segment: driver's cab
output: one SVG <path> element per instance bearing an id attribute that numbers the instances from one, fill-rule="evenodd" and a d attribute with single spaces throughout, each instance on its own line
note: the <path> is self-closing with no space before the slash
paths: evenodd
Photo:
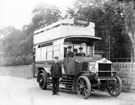
<path id="1" fill-rule="evenodd" d="M 84 65 L 86 64 L 83 64 L 91 59 L 91 61 L 94 57 L 94 45 L 97 40 L 101 40 L 97 37 L 83 36 L 84 35 L 76 37 L 72 36 L 68 37 L 64 39 L 64 45 L 63 43 L 64 47 L 63 45 L 64 49 L 64 60 L 63 60 L 65 72 L 67 74 L 71 74 L 69 75 L 75 74 L 82 71 L 82 69 L 83 67 L 83 70 L 88 71 L 86 70 L 85 70 L 83 66 Z M 75 55 L 71 57 L 67 56 L 68 51 L 67 51 L 68 49 L 69 51 L 68 46 L 70 46 L 70 51 Z M 86 56 L 81 56 L 80 54 L 82 51 L 85 55 Z"/>
<path id="2" fill-rule="evenodd" d="M 68 46 L 71 46 L 70 51 L 74 53 L 74 56 L 72 57 L 84 57 L 84 56 L 79 55 L 79 53 L 84 53 L 85 54 L 85 58 L 86 57 L 94 57 L 94 45 L 95 41 L 99 40 L 96 36 L 95 38 L 91 38 L 88 36 L 79 36 L 77 37 L 71 36 L 69 37 L 64 39 L 64 58 L 68 57 L 66 56 L 68 48 Z"/>

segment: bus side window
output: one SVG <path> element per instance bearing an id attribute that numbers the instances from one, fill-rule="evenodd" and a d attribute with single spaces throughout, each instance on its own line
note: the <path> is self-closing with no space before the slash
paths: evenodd
<path id="1" fill-rule="evenodd" d="M 53 51 L 54 53 L 53 52 L 53 57 L 58 56 L 60 59 L 60 51 L 58 50 Z"/>
<path id="2" fill-rule="evenodd" d="M 45 47 L 41 47 L 41 59 L 47 60 L 46 59 L 46 47 L 44 46 Z"/>
<path id="3" fill-rule="evenodd" d="M 47 60 L 51 60 L 53 57 L 53 53 L 52 46 L 47 46 L 46 53 L 47 51 L 47 57 L 46 55 Z"/>

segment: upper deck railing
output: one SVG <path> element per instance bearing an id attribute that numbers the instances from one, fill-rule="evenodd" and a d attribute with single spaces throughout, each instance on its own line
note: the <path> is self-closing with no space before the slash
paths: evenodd
<path id="1" fill-rule="evenodd" d="M 60 25 L 64 25 L 75 26 L 73 25 L 77 26 L 76 25 L 80 26 L 84 26 L 82 27 L 90 25 L 88 24 L 91 23 L 93 26 L 94 24 L 93 25 L 92 22 L 87 21 L 89 20 L 83 19 L 71 18 L 73 19 L 68 19 L 60 20 L 51 24 L 45 25 L 42 26 L 35 30 L 34 33 L 35 34 L 39 33 L 43 31 L 48 30 L 52 28 L 56 27 Z M 95 27 L 96 26 L 94 26 L 94 27 Z"/>

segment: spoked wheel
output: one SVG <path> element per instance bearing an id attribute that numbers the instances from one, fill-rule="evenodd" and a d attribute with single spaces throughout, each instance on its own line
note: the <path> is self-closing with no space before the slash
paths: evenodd
<path id="1" fill-rule="evenodd" d="M 77 81 L 76 85 L 76 89 L 77 93 L 81 98 L 85 99 L 89 97 L 91 93 L 91 84 L 88 78 L 89 77 L 84 76 L 80 76 Z"/>
<path id="2" fill-rule="evenodd" d="M 43 90 L 45 90 L 47 87 L 47 75 L 45 71 L 44 71 L 38 75 L 39 81 L 39 87 Z"/>
<path id="3" fill-rule="evenodd" d="M 119 96 L 122 90 L 122 84 L 121 80 L 118 76 L 114 76 L 115 80 L 111 81 L 108 81 L 108 85 L 107 90 L 110 95 L 115 97 Z"/>

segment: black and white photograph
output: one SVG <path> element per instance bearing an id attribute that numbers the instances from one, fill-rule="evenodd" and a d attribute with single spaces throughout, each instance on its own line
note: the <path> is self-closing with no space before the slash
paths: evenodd
<path id="1" fill-rule="evenodd" d="M 135 105 L 135 0 L 0 0 L 0 105 Z"/>

